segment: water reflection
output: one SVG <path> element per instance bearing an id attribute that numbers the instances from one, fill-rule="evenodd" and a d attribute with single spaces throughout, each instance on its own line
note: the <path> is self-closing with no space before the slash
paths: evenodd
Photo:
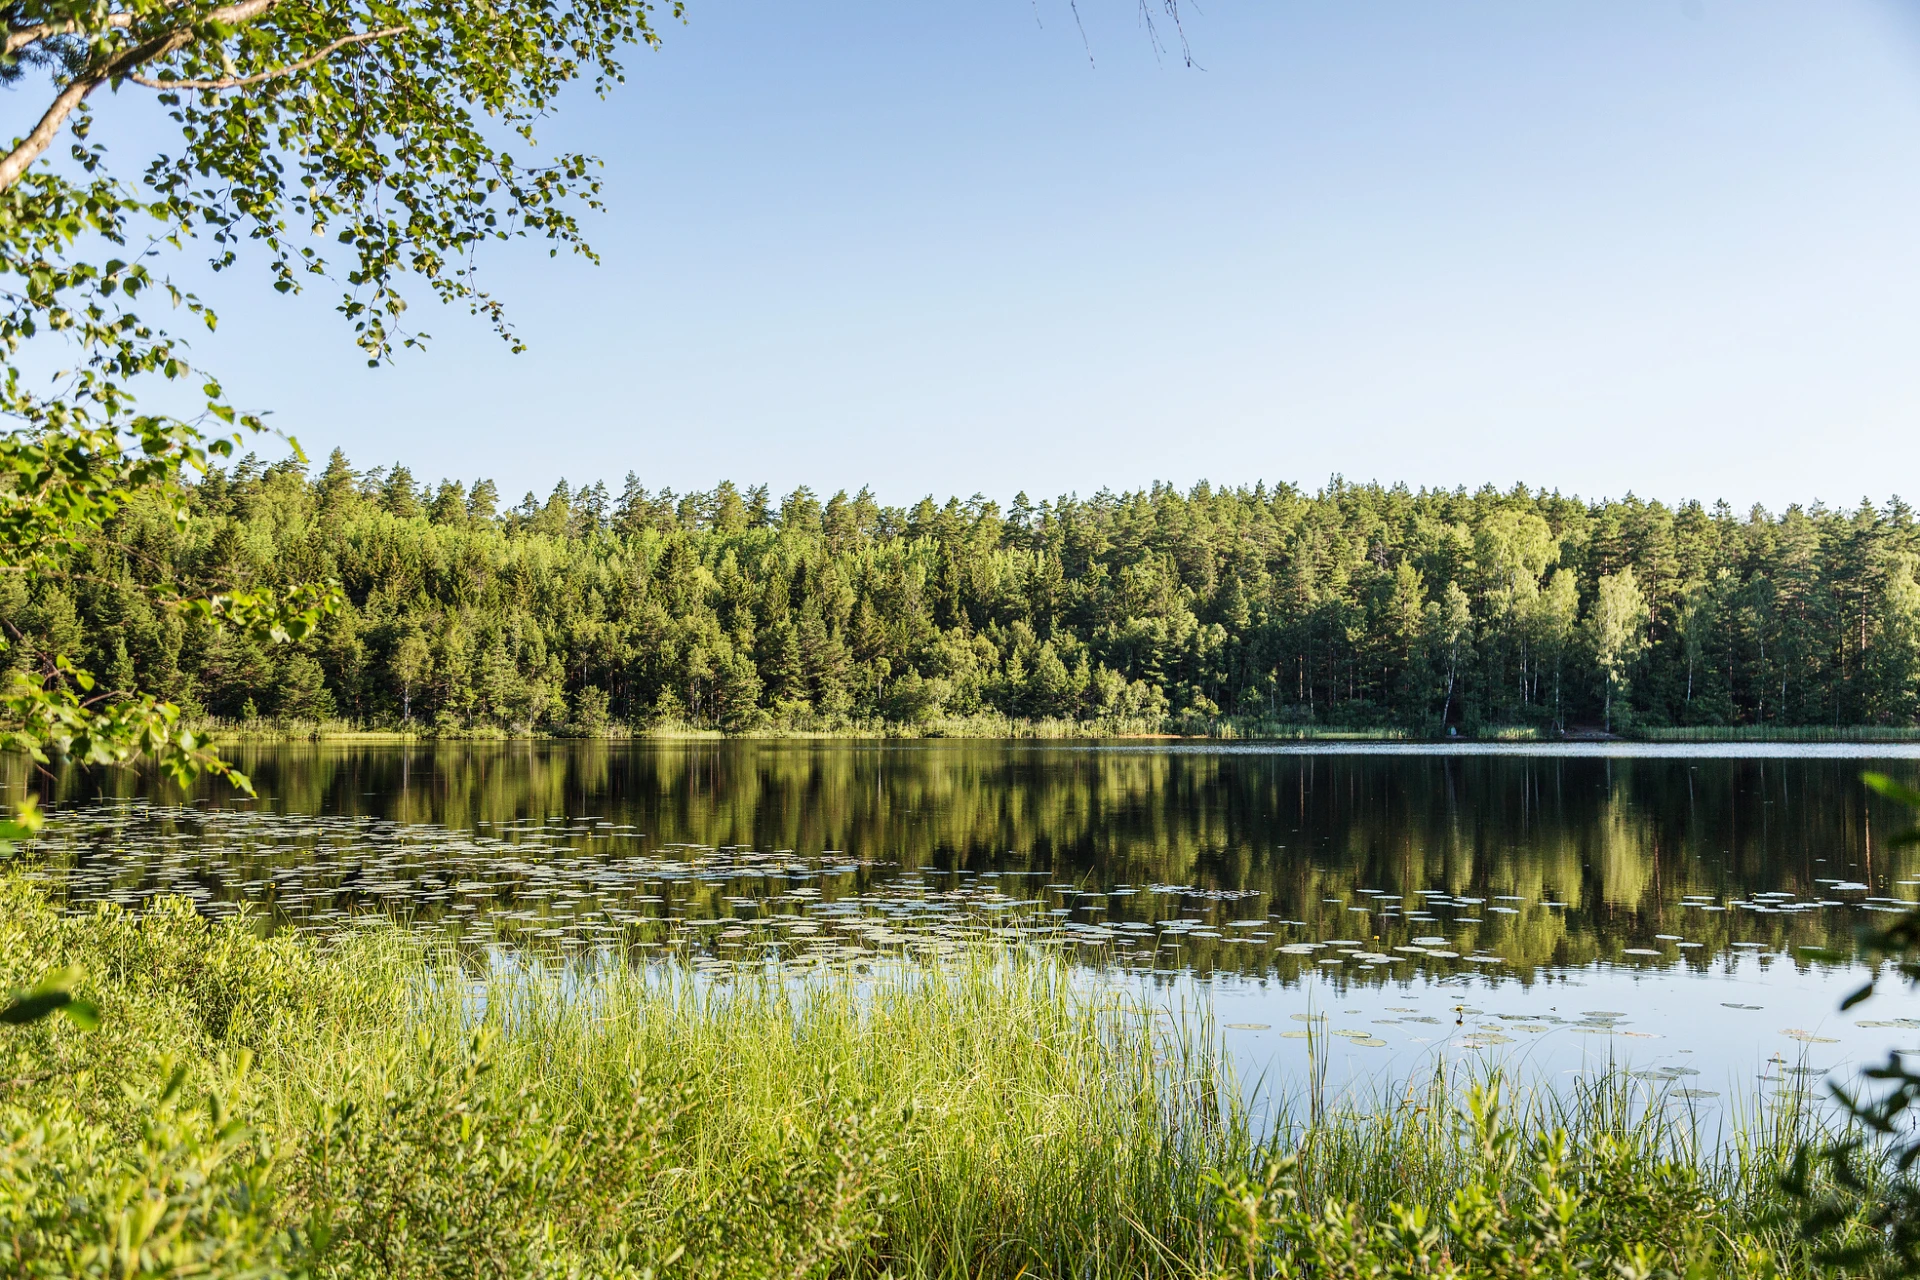
<path id="1" fill-rule="evenodd" d="M 1745 949 L 1798 966 L 1802 949 L 1848 943 L 1855 928 L 1914 896 L 1912 853 L 1883 847 L 1904 818 L 1857 784 L 1863 766 L 1914 779 L 1917 761 L 1850 758 L 1210 751 L 959 743 L 593 743 L 260 746 L 235 753 L 260 790 L 253 803 L 213 783 L 184 798 L 129 774 L 66 775 L 41 784 L 56 813 L 45 847 L 74 897 L 130 900 L 173 887 L 191 892 L 211 909 L 249 899 L 280 920 L 325 924 L 357 911 L 399 908 L 461 934 L 673 942 L 675 918 L 770 922 L 785 907 L 962 912 L 1059 934 L 1100 958 L 1138 967 L 1292 973 L 1336 960 L 1357 981 L 1413 966 L 1493 964 L 1512 977 L 1595 964 L 1706 970 Z"/>
<path id="2" fill-rule="evenodd" d="M 1915 853 L 1884 845 L 1907 820 L 1857 783 L 1863 767 L 1920 782 L 1920 759 L 1843 751 L 1698 753 L 1215 750 L 962 743 L 667 743 L 328 745 L 240 749 L 260 799 L 238 798 L 215 782 L 184 796 L 125 773 L 34 778 L 15 761 L 0 769 L 0 799 L 32 784 L 54 808 L 36 872 L 77 906 L 184 891 L 211 915 L 251 906 L 264 927 L 337 928 L 358 917 L 397 914 L 466 946 L 677 956 L 714 975 L 779 962 L 798 971 L 934 960 L 982 937 L 1065 950 L 1092 982 L 1118 982 L 1176 1007 L 1206 1006 L 1251 1079 L 1304 1079 L 1307 1018 L 1324 1018 L 1335 1078 L 1357 1083 L 1416 1072 L 1436 1056 L 1496 1057 L 1554 1077 L 1621 1060 L 1679 1101 L 1763 1087 L 1798 1092 L 1830 1068 L 1867 1059 L 1920 1028 L 1910 997 L 1886 996 L 1842 1019 L 1834 1008 L 1858 976 L 1812 948 L 1850 950 L 1855 932 L 1916 896 Z"/>

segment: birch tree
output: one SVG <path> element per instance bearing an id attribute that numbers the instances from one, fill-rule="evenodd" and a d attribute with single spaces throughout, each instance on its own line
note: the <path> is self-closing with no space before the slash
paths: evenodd
<path id="1" fill-rule="evenodd" d="M 111 534 L 114 519 L 137 495 L 161 495 L 185 523 L 184 478 L 207 469 L 263 424 L 190 363 L 186 342 L 158 317 L 213 329 L 215 314 L 165 276 L 165 253 L 198 242 L 218 271 L 255 259 L 281 293 L 331 281 L 354 340 L 374 364 L 425 337 L 405 326 L 407 280 L 482 317 L 518 349 L 499 303 L 478 284 L 477 252 L 488 243 L 528 236 L 591 258 L 576 215 L 599 204 L 597 164 L 589 155 L 541 151 L 533 128 L 571 84 L 604 93 L 622 78 L 626 51 L 657 43 L 649 0 L 236 0 L 18 0 L 8 5 L 0 77 L 21 98 L 40 93 L 29 127 L 0 156 L 0 410 L 11 421 L 0 441 L 0 573 L 24 578 L 72 572 L 72 553 Z M 132 689 L 109 688 L 62 653 L 17 676 L 0 701 L 0 742 L 33 755 L 111 764 L 148 756 L 181 778 L 212 768 L 246 784 L 182 724 L 178 707 Z M 194 598 L 153 593 L 153 604 L 280 643 L 305 637 L 339 597 L 325 582 L 272 591 L 227 582 Z M 100 90 L 146 99 L 173 125 L 174 143 L 126 164 L 90 138 L 90 105 Z M 186 418 L 144 411 L 139 398 L 156 383 L 192 389 L 202 409 Z M 28 367 L 68 370 L 38 386 Z"/>
<path id="2" fill-rule="evenodd" d="M 1457 583 L 1449 582 L 1441 598 L 1428 604 L 1425 631 L 1434 647 L 1437 669 L 1444 672 L 1443 705 L 1440 726 L 1444 733 L 1449 720 L 1464 656 L 1473 642 L 1473 621 L 1469 599 Z"/>
<path id="3" fill-rule="evenodd" d="M 1647 603 L 1635 578 L 1632 567 L 1628 566 L 1613 574 L 1602 575 L 1598 580 L 1596 597 L 1589 616 L 1589 631 L 1597 665 L 1605 685 L 1603 718 L 1606 731 L 1611 733 L 1611 712 L 1615 694 L 1625 690 L 1631 665 L 1647 647 Z"/>

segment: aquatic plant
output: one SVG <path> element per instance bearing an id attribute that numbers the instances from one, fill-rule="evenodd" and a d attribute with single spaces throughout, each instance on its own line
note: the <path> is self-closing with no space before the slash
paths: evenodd
<path id="1" fill-rule="evenodd" d="M 1376 1274 L 1551 1275 L 1550 1258 L 1742 1276 L 1818 1272 L 1780 1209 L 1776 1178 L 1793 1135 L 1814 1136 L 1809 1113 L 1767 1111 L 1731 1135 L 1708 1136 L 1650 1082 L 1616 1076 L 1566 1095 L 1443 1076 L 1375 1106 L 1340 1103 L 1258 1128 L 1208 1019 L 1162 1019 L 1047 956 L 980 944 L 937 962 L 724 976 L 608 953 L 601 965 L 555 968 L 441 951 L 390 925 L 357 926 L 328 941 L 258 934 L 251 918 L 208 921 L 175 898 L 139 914 L 112 906 L 66 915 L 19 874 L 0 881 L 0 982 L 24 983 L 47 954 L 79 970 L 73 991 L 100 1007 L 96 1030 L 55 1018 L 0 1030 L 0 1270 L 25 1275 L 607 1276 L 1170 1276 Z M 1402 1247 L 1423 1240 L 1420 1272 Z"/>
<path id="2" fill-rule="evenodd" d="M 1715 1194 L 1699 1163 L 1628 1137 L 1603 1134 L 1590 1143 L 1575 1142 L 1564 1128 L 1527 1128 L 1508 1117 L 1500 1079 L 1470 1088 L 1459 1117 L 1459 1145 L 1468 1156 L 1464 1178 L 1438 1211 L 1422 1201 L 1391 1200 L 1379 1209 L 1335 1197 L 1314 1201 L 1303 1193 L 1303 1162 L 1292 1154 L 1269 1160 L 1261 1174 L 1215 1175 L 1224 1224 L 1239 1249 L 1215 1274 L 1342 1280 L 1364 1277 L 1416 1277 L 1447 1280 L 1578 1276 L 1772 1276 L 1780 1273 L 1780 1257 L 1762 1233 L 1744 1227 Z"/>

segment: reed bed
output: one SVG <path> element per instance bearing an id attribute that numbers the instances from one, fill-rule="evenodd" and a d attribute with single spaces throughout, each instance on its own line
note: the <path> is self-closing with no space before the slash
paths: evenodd
<path id="1" fill-rule="evenodd" d="M 1591 1076 L 1554 1084 L 1502 1075 L 1478 1061 L 1449 1069 L 1444 1062 L 1424 1078 L 1333 1104 L 1281 1106 L 1266 1136 L 1267 1147 L 1298 1154 L 1301 1198 L 1314 1203 L 1332 1200 L 1357 1204 L 1372 1216 L 1385 1216 L 1393 1205 L 1422 1207 L 1436 1216 L 1461 1189 L 1486 1175 L 1483 1151 L 1467 1115 L 1466 1100 L 1477 1091 L 1499 1090 L 1506 1121 L 1522 1146 L 1557 1132 L 1576 1150 L 1596 1150 L 1605 1140 L 1618 1144 L 1643 1163 L 1666 1161 L 1689 1170 L 1728 1221 L 1761 1219 L 1781 1207 L 1777 1177 L 1801 1146 L 1830 1139 L 1831 1118 L 1800 1095 L 1753 1095 L 1727 1110 L 1700 1110 L 1675 1095 L 1671 1086 L 1635 1079 L 1622 1067 L 1606 1067 Z"/>
<path id="2" fill-rule="evenodd" d="M 1646 727 L 1630 730 L 1626 736 L 1651 742 L 1736 743 L 1742 742 L 1783 743 L 1855 743 L 1920 741 L 1920 727 L 1861 725 L 1837 726 L 1802 725 L 1738 725 L 1732 726 Z"/>
<path id="3" fill-rule="evenodd" d="M 56 1275 L 93 1247 L 100 1274 L 508 1276 L 1210 1277 L 1283 1274 L 1340 1275 L 1361 1249 L 1411 1249 L 1396 1226 L 1411 1211 L 1430 1225 L 1432 1277 L 1560 1273 L 1480 1267 L 1475 1240 L 1542 1249 L 1525 1207 L 1545 1184 L 1572 1196 L 1588 1226 L 1551 1248 L 1603 1263 L 1643 1256 L 1729 1275 L 1817 1272 L 1782 1214 L 1777 1175 L 1819 1118 L 1769 1100 L 1713 1127 L 1617 1073 L 1565 1092 L 1441 1074 L 1369 1101 L 1330 1103 L 1307 1082 L 1298 1107 L 1252 1108 L 1205 1012 L 1173 1018 L 1082 980 L 1052 957 L 983 946 L 945 963 L 792 975 L 769 969 L 712 976 L 666 961 L 608 955 L 590 968 L 433 951 L 394 926 L 358 927 L 328 944 L 259 936 L 246 921 L 206 922 L 177 899 L 139 916 L 113 908 L 65 916 L 18 877 L 0 882 L 0 975 L 17 987 L 53 963 L 79 965 L 104 1021 L 91 1032 L 55 1021 L 0 1029 L 13 1083 L 0 1092 L 0 1271 Z M 1508 1225 L 1473 1235 L 1473 1204 L 1497 1202 Z M 136 1211 L 156 1194 L 175 1207 L 150 1230 Z"/>

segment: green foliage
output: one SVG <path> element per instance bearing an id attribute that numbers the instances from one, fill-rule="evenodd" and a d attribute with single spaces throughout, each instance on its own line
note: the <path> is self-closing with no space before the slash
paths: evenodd
<path id="1" fill-rule="evenodd" d="M 278 1208 L 279 1166 L 270 1141 L 238 1118 L 233 1103 L 251 1091 L 251 1049 L 312 1021 L 296 1014 L 323 997 L 312 956 L 286 942 L 261 940 L 241 922 L 215 926 L 178 901 L 141 917 L 118 911 L 65 917 L 16 874 L 0 882 L 0 982 L 20 984 L 51 954 L 67 967 L 48 986 L 69 998 L 59 1008 L 67 1017 L 15 1022 L 0 1035 L 0 1269 L 10 1275 L 128 1277 L 292 1275 L 301 1249 Z M 334 992 L 343 1025 L 351 1025 L 357 981 Z"/>
<path id="2" fill-rule="evenodd" d="M 188 1276 L 231 1278 L 290 1275 L 299 1257 L 297 1241 L 276 1222 L 277 1169 L 269 1145 L 232 1115 L 219 1092 L 194 1103 L 185 1096 L 186 1070 L 168 1072 L 159 1090 L 129 1088 L 121 1101 L 138 1118 L 131 1136 L 83 1116 L 65 1099 L 0 1102 L 0 1269 L 13 1276 L 151 1280 Z M 245 1057 L 236 1066 L 235 1080 L 245 1077 Z"/>
<path id="3" fill-rule="evenodd" d="M 262 256 L 274 288 L 287 293 L 318 277 L 343 285 L 340 309 L 373 364 L 425 337 L 403 330 L 401 278 L 413 273 L 444 301 L 463 303 L 510 339 L 499 305 L 476 284 L 474 251 L 486 242 L 533 235 L 590 256 L 573 210 L 599 206 L 593 159 L 572 152 L 540 157 L 532 127 L 576 80 L 603 93 L 624 74 L 618 58 L 629 45 L 656 43 L 648 0 L 576 0 L 568 4 L 411 0 L 319 5 L 288 0 L 29 0 L 10 6 L 0 78 L 18 93 L 42 73 L 49 82 L 44 114 L 0 159 L 0 413 L 13 421 L 0 439 L 0 590 L 30 608 L 89 578 L 103 552 L 123 607 L 162 633 L 250 650 L 305 641 L 340 599 L 321 577 L 243 584 L 213 565 L 191 591 L 168 590 L 118 532 L 137 497 L 162 538 L 185 534 L 191 513 L 181 484 L 264 426 L 188 363 L 186 342 L 153 321 L 144 304 L 157 298 L 211 329 L 216 317 L 148 261 L 197 237 L 211 243 L 216 271 L 236 265 L 245 247 Z M 207 770 L 249 787 L 189 730 L 119 639 L 101 662 L 75 661 L 74 635 L 29 634 L 6 609 L 0 644 L 10 668 L 0 699 L 0 746 L 101 765 L 148 759 L 182 781 Z M 151 94 L 177 131 L 177 146 L 118 172 L 104 148 L 89 141 L 88 96 L 100 87 Z M 324 676 L 308 655 L 294 654 L 283 673 L 281 714 L 324 716 L 333 711 Z M 190 421 L 140 411 L 138 397 L 153 383 L 198 388 L 204 408 Z M 66 370 L 39 389 L 25 371 L 34 363 Z M 63 163 L 54 163 L 63 131 L 72 139 Z"/>
<path id="4" fill-rule="evenodd" d="M 32 989 L 13 993 L 6 1004 L 0 1007 L 0 1024 L 22 1025 L 34 1022 L 58 1013 L 83 1029 L 95 1029 L 99 1022 L 98 1008 L 91 1002 L 75 997 L 71 989 L 80 975 L 71 968 L 46 975 Z"/>
<path id="5" fill-rule="evenodd" d="M 12 818 L 0 819 L 0 859 L 12 855 L 14 841 L 31 839 L 44 825 L 44 816 L 39 807 L 38 798 L 29 793 L 16 805 Z"/>
<path id="6" fill-rule="evenodd" d="M 160 503 L 126 509 L 77 556 L 71 580 L 23 583 L 13 596 L 21 664 L 63 650 L 213 719 L 239 719 L 250 697 L 262 719 L 304 726 L 333 717 L 369 728 L 599 734 L 651 727 L 724 731 L 1007 732 L 1009 721 L 1115 731 L 1294 736 L 1310 732 L 1538 734 L 1614 721 L 1637 732 L 1832 732 L 1835 725 L 1916 726 L 1920 592 L 1910 581 L 1920 533 L 1907 509 L 1791 510 L 1780 517 L 1625 501 L 1590 504 L 1548 493 L 1424 492 L 1340 485 L 1311 496 L 1289 488 L 1154 490 L 1001 509 L 982 499 L 897 510 L 860 495 L 770 497 L 724 485 L 707 494 L 652 493 L 633 480 L 617 498 L 563 485 L 504 514 L 482 513 L 457 485 L 419 486 L 402 466 L 358 472 L 337 452 L 321 470 L 243 459 L 186 490 L 192 523 L 181 530 Z M 183 596 L 240 583 L 267 592 L 310 581 L 338 581 L 346 603 L 279 647 L 144 607 L 139 587 L 152 578 Z"/>
<path id="7" fill-rule="evenodd" d="M 1774 1252 L 1763 1240 L 1729 1220 L 1707 1192 L 1697 1165 L 1605 1135 L 1590 1147 L 1576 1147 L 1563 1129 L 1524 1134 L 1502 1113 L 1500 1080 L 1470 1090 L 1461 1116 L 1476 1150 L 1472 1172 L 1437 1215 L 1424 1204 L 1389 1203 L 1381 1213 L 1334 1199 L 1310 1206 L 1299 1191 L 1299 1160 L 1290 1156 L 1268 1161 L 1261 1174 L 1214 1175 L 1223 1225 L 1236 1246 L 1216 1277 L 1312 1277 L 1316 1280 L 1563 1280 L 1599 1274 L 1638 1280 L 1656 1276 L 1700 1280 L 1719 1276 L 1769 1278 L 1782 1274 Z"/>
<path id="8" fill-rule="evenodd" d="M 1462 1094 L 1437 1079 L 1420 1107 L 1383 1104 L 1279 1126 L 1263 1146 L 1209 1029 L 1160 1028 L 1135 1006 L 1087 996 L 1053 963 L 989 948 L 938 968 L 817 975 L 802 985 L 744 974 L 716 983 L 670 967 L 555 971 L 463 965 L 383 926 L 350 931 L 330 946 L 258 936 L 247 919 L 206 922 L 175 900 L 140 915 L 113 908 L 67 917 L 17 876 L 0 882 L 0 980 L 49 951 L 90 975 L 74 985 L 107 1013 L 91 1033 L 54 1018 L 9 1030 L 0 1067 L 0 1245 L 8 1274 L 408 1277 L 543 1276 L 1413 1276 L 1486 1277 L 1830 1274 L 1766 1224 L 1780 1208 L 1767 1142 L 1729 1152 L 1699 1145 L 1647 1107 L 1593 1092 L 1559 1113 L 1490 1087 Z"/>
<path id="9" fill-rule="evenodd" d="M 41 425 L 0 435 L 0 583 L 56 583 L 86 571 L 75 561 L 107 537 L 111 521 L 138 497 L 179 525 L 189 518 L 176 484 L 183 467 L 205 465 L 212 448 L 189 428 L 143 421 L 134 428 L 142 452 L 129 453 L 124 433 L 110 428 Z M 132 688 L 104 687 L 58 643 L 19 648 L 24 635 L 17 622 L 7 621 L 0 648 L 14 663 L 0 697 L 0 749 L 20 750 L 44 765 L 53 757 L 85 764 L 123 765 L 145 758 L 182 782 L 204 771 L 220 773 L 245 790 L 250 782 L 223 762 L 181 718 L 178 706 Z M 333 589 L 297 583 L 280 590 L 216 590 L 183 598 L 177 593 L 157 594 L 150 582 L 138 581 L 129 589 L 183 621 L 246 637 L 256 643 L 284 643 L 311 634 L 318 619 L 338 602 Z"/>
<path id="10" fill-rule="evenodd" d="M 1616 574 L 1604 574 L 1598 579 L 1595 603 L 1589 618 L 1594 658 L 1602 676 L 1606 692 L 1604 726 L 1611 730 L 1613 698 L 1626 683 L 1629 672 L 1647 646 L 1645 631 L 1648 615 L 1647 603 L 1635 580 L 1632 568 L 1628 566 Z"/>
<path id="11" fill-rule="evenodd" d="M 618 58 L 630 45 L 657 43 L 645 0 L 584 0 L 566 5 L 382 0 L 323 6 L 279 0 L 183 3 L 141 0 L 110 4 L 39 0 L 12 10 L 5 64 L 15 75 L 36 64 L 53 80 L 46 116 L 0 163 L 0 268 L 21 281 L 0 313 L 0 334 L 12 349 L 48 331 L 69 336 L 88 359 L 55 399 L 34 398 L 10 377 L 12 411 L 65 432 L 98 408 L 112 424 L 126 410 L 128 377 L 188 375 L 179 343 L 126 308 L 143 293 L 168 286 L 142 263 L 76 261 L 68 256 L 80 241 L 120 243 L 151 233 L 173 242 L 204 235 L 213 244 L 215 268 L 231 267 L 245 244 L 262 253 L 275 289 L 297 291 L 305 278 L 336 276 L 347 287 L 340 308 L 373 361 L 418 338 L 395 328 L 406 307 L 398 278 L 414 272 L 444 299 L 462 301 L 503 328 L 498 306 L 475 283 L 473 251 L 483 243 L 533 234 L 586 253 L 571 206 L 598 204 L 592 157 L 564 152 L 532 162 L 502 144 L 503 129 L 538 158 L 532 127 L 577 80 L 602 93 L 625 75 Z M 179 130 L 179 149 L 144 163 L 135 188 L 114 177 L 105 149 L 86 144 L 85 97 L 106 84 L 149 92 Z M 33 167 L 71 122 L 73 168 Z M 194 433 L 152 418 L 148 426 L 179 448 L 195 448 Z M 215 385 L 208 389 L 210 415 L 234 422 Z M 210 313 L 174 290 L 171 299 L 212 323 Z M 346 255 L 336 267 L 317 245 Z"/>
<path id="12" fill-rule="evenodd" d="M 1802 1146 L 1782 1183 L 1802 1208 L 1801 1230 L 1818 1245 L 1817 1256 L 1829 1263 L 1892 1277 L 1920 1276 L 1920 1145 L 1914 1122 L 1920 1115 L 1920 1072 L 1909 1064 L 1908 1056 L 1895 1049 L 1881 1064 L 1862 1070 L 1863 1087 L 1832 1086 L 1836 1099 L 1857 1124 L 1857 1129 L 1821 1147 Z M 1920 986 L 1920 912 L 1910 912 L 1888 927 L 1863 938 L 1864 950 L 1877 967 L 1872 979 L 1845 1000 L 1841 1008 L 1851 1008 L 1876 994 L 1880 964 L 1888 963 L 1909 988 Z M 1862 775 L 1867 787 L 1892 801 L 1920 811 L 1920 792 L 1877 772 Z M 1888 843 L 1895 847 L 1920 844 L 1920 829 L 1895 835 Z M 1867 1232 L 1845 1230 L 1854 1221 L 1864 1221 Z M 1825 1186 L 1815 1186 L 1815 1169 L 1826 1174 Z"/>

